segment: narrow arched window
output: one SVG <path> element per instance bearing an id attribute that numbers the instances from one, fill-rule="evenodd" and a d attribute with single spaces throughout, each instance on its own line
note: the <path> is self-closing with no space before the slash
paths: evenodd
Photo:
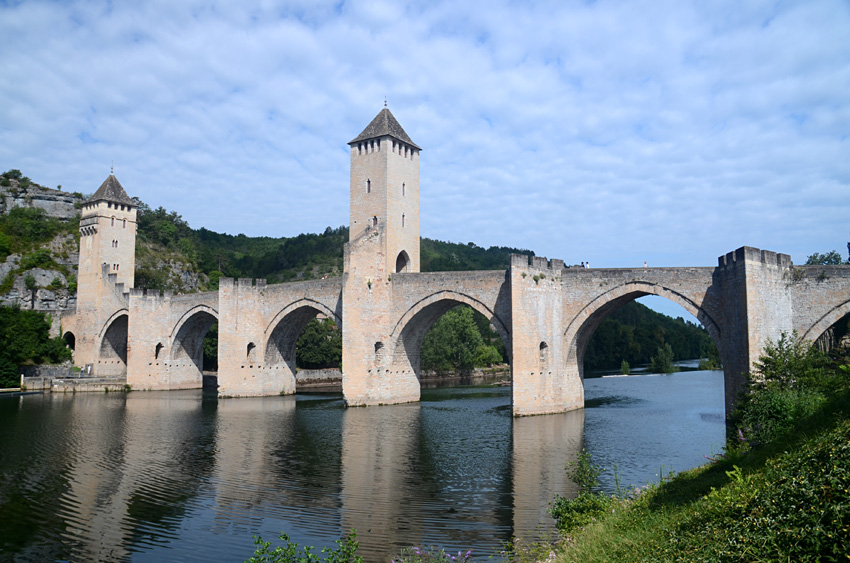
<path id="1" fill-rule="evenodd" d="M 402 226 L 404 229 L 405 225 L 405 214 L 402 214 Z"/>
<path id="2" fill-rule="evenodd" d="M 406 194 L 406 185 L 403 181 L 402 188 L 402 195 L 405 196 Z"/>
<path id="3" fill-rule="evenodd" d="M 369 179 L 367 179 L 367 193 L 371 193 L 371 180 Z"/>
<path id="4" fill-rule="evenodd" d="M 126 228 L 126 219 L 123 219 L 123 223 L 122 228 Z"/>
<path id="5" fill-rule="evenodd" d="M 111 226 L 114 226 L 115 222 L 115 218 L 113 216 L 111 219 Z"/>
<path id="6" fill-rule="evenodd" d="M 378 220 L 377 216 L 373 216 L 372 221 L 373 226 L 377 226 L 378 222 Z"/>

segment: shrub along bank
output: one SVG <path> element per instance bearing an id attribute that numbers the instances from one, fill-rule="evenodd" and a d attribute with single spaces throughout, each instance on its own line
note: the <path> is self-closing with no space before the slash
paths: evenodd
<path id="1" fill-rule="evenodd" d="M 850 550 L 850 363 L 845 353 L 823 355 L 793 333 L 768 346 L 752 377 L 752 384 L 733 417 L 734 429 L 725 453 L 709 464 L 674 476 L 662 483 L 607 495 L 594 490 L 596 472 L 585 454 L 570 469 L 581 491 L 576 499 L 557 498 L 550 508 L 564 537 L 553 555 L 559 561 L 847 561 Z M 515 559 L 525 560 L 527 553 L 515 552 Z"/>

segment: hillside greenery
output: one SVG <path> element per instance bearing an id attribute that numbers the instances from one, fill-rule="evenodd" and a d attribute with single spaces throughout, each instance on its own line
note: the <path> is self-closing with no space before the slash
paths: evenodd
<path id="1" fill-rule="evenodd" d="M 249 237 L 243 234 L 233 235 L 218 233 L 204 228 L 194 229 L 177 213 L 160 207 L 153 209 L 138 199 L 138 233 L 137 256 L 143 264 L 145 256 L 152 253 L 161 256 L 173 255 L 196 271 L 203 274 L 208 280 L 201 289 L 214 290 L 220 277 L 265 279 L 271 284 L 301 279 L 315 279 L 327 276 L 337 276 L 342 274 L 344 245 L 349 239 L 348 226 L 328 227 L 320 234 L 300 234 L 294 237 Z M 531 251 L 505 247 L 482 248 L 472 243 L 458 244 L 422 238 L 420 249 L 422 272 L 443 271 L 504 269 L 508 267 L 511 253 L 534 255 Z M 176 289 L 167 272 L 153 264 L 146 266 L 136 266 L 136 286 L 148 289 Z"/>

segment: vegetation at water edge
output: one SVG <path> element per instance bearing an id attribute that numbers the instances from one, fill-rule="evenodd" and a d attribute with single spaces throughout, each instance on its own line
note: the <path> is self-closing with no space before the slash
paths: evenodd
<path id="1" fill-rule="evenodd" d="M 20 380 L 17 366 L 29 363 L 59 363 L 71 359 L 71 353 L 61 338 L 49 338 L 50 325 L 44 313 L 4 306 L 0 306 L 0 388 L 13 388 L 18 387 Z"/>
<path id="2" fill-rule="evenodd" d="M 602 493 L 594 481 L 598 471 L 585 453 L 569 468 L 581 491 L 575 499 L 556 498 L 550 508 L 563 537 L 553 551 L 554 562 L 587 561 L 846 561 L 850 548 L 850 353 L 844 348 L 825 354 L 791 333 L 768 345 L 751 378 L 751 384 L 733 416 L 733 427 L 725 453 L 711 459 L 711 463 L 640 488 L 619 489 L 613 494 Z M 518 550 L 511 554 L 514 560 L 528 560 L 528 551 Z"/>

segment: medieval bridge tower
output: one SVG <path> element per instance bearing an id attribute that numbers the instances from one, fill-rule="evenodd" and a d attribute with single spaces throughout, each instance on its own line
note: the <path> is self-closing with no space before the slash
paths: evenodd
<path id="1" fill-rule="evenodd" d="M 269 285 L 263 280 L 221 278 L 218 291 L 184 295 L 133 288 L 137 207 L 112 174 L 82 208 L 77 310 L 62 319 L 63 330 L 76 341 L 75 363 L 98 375 L 125 376 L 134 389 L 163 390 L 202 387 L 203 338 L 213 323 L 218 323 L 218 392 L 221 397 L 276 395 L 296 392 L 295 347 L 300 332 L 318 313 L 335 320 L 343 335 L 343 394 L 348 405 L 376 405 L 417 401 L 420 396 L 420 350 L 426 333 L 441 316 L 456 305 L 468 305 L 486 317 L 503 340 L 511 363 L 513 414 L 526 415 L 562 412 L 584 406 L 583 359 L 588 342 L 603 319 L 627 302 L 644 295 L 659 295 L 680 305 L 702 322 L 720 351 L 724 366 L 727 411 L 732 407 L 751 367 L 768 341 L 792 330 L 813 341 L 850 312 L 850 266 L 794 266 L 787 255 L 744 246 L 719 258 L 716 267 L 587 269 L 566 267 L 562 260 L 514 255 L 507 270 L 420 273 L 419 170 L 420 150 L 386 107 L 350 143 L 350 241 L 345 245 L 343 277 Z"/>
<path id="2" fill-rule="evenodd" d="M 98 189 L 82 206 L 80 222 L 80 244 L 76 312 L 62 318 L 63 333 L 73 335 L 75 365 L 90 366 L 100 375 L 125 375 L 127 362 L 128 291 L 134 283 L 137 205 L 128 195 L 115 176 L 111 173 Z"/>

